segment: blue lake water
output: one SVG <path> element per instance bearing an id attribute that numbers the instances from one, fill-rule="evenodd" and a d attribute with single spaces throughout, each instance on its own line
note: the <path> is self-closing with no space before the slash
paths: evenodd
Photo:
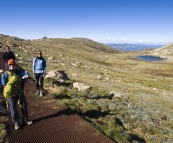
<path id="1" fill-rule="evenodd" d="M 141 60 L 150 61 L 152 62 L 164 60 L 164 58 L 157 57 L 155 56 L 142 55 L 137 57 L 141 59 Z"/>

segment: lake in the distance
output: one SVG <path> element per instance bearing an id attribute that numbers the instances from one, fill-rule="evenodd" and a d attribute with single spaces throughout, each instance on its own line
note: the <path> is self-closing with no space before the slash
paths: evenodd
<path id="1" fill-rule="evenodd" d="M 157 57 L 155 56 L 142 55 L 137 57 L 141 59 L 141 60 L 150 61 L 152 62 L 164 60 L 164 58 Z"/>

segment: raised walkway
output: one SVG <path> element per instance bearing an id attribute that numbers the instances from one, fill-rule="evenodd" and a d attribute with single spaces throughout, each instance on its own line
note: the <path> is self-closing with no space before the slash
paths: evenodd
<path id="1" fill-rule="evenodd" d="M 28 104 L 28 115 L 30 120 L 34 120 L 32 125 L 23 125 L 20 130 L 15 131 L 14 126 L 11 120 L 11 117 L 9 109 L 6 110 L 7 112 L 8 119 L 6 123 L 7 130 L 8 134 L 6 138 L 7 142 L 12 143 L 114 143 L 114 141 L 109 138 L 105 135 L 96 129 L 79 116 L 65 106 L 57 105 L 56 101 L 48 92 L 44 91 L 44 95 L 45 96 L 41 97 L 34 95 L 36 91 L 35 83 L 32 79 L 28 79 L 25 88 L 26 99 Z M 0 52 L 0 69 L 5 68 L 2 58 L 2 52 Z M 19 107 L 18 109 L 21 119 L 21 113 Z M 2 89 L 2 84 L 0 86 Z"/>

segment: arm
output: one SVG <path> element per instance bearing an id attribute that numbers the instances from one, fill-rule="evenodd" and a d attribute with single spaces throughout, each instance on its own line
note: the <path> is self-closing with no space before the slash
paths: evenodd
<path id="1" fill-rule="evenodd" d="M 33 75 L 35 72 L 35 62 L 36 58 L 33 59 L 32 67 Z"/>
<path id="2" fill-rule="evenodd" d="M 28 76 L 29 76 L 27 71 L 25 71 L 21 70 L 21 76 L 24 84 L 25 83 L 26 83 L 27 80 L 25 79 L 28 78 Z"/>
<path id="3" fill-rule="evenodd" d="M 4 87 L 7 83 L 8 77 L 9 76 L 5 73 L 1 75 L 1 82 Z"/>
<path id="4" fill-rule="evenodd" d="M 46 75 L 46 60 L 44 58 L 43 65 L 44 75 Z"/>

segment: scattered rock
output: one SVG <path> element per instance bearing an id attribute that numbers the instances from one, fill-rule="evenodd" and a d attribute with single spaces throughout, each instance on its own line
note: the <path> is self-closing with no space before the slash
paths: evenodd
<path id="1" fill-rule="evenodd" d="M 120 93 L 116 93 L 111 91 L 110 94 L 109 100 L 110 98 L 110 100 L 115 97 L 119 97 L 123 98 L 128 99 L 128 96 L 124 95 L 123 95 Z"/>
<path id="2" fill-rule="evenodd" d="M 99 79 L 102 79 L 103 77 L 104 76 L 100 75 L 96 77 Z"/>
<path id="3" fill-rule="evenodd" d="M 51 61 L 55 60 L 54 57 L 50 57 L 47 59 Z"/>
<path id="4" fill-rule="evenodd" d="M 83 83 L 76 82 L 74 83 L 73 84 L 73 88 L 77 88 L 79 90 L 83 90 L 90 89 L 92 87 L 87 85 L 86 85 Z"/>
<path id="5" fill-rule="evenodd" d="M 72 76 L 77 76 L 77 74 L 75 73 L 73 73 Z"/>
<path id="6" fill-rule="evenodd" d="M 17 61 L 17 63 L 24 64 L 26 62 L 22 61 Z"/>

